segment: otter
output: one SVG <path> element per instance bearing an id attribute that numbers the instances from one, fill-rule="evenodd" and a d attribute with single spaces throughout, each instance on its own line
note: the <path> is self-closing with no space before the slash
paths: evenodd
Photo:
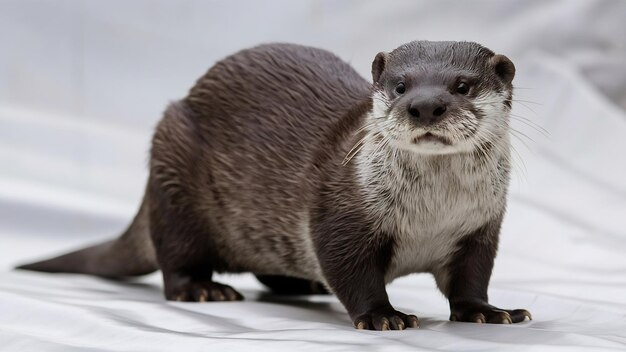
<path id="1" fill-rule="evenodd" d="M 399 276 L 420 272 L 432 273 L 440 291 L 448 298 L 452 321 L 487 323 L 516 323 L 532 318 L 525 309 L 501 309 L 489 304 L 487 292 L 505 209 L 510 169 L 509 113 L 511 108 L 515 66 L 509 59 L 473 42 L 441 42 L 415 41 L 376 55 L 372 65 L 373 85 L 359 75 L 350 65 L 326 50 L 292 44 L 268 44 L 246 49 L 219 61 L 198 80 L 185 98 L 169 105 L 155 131 L 150 152 L 149 177 L 143 201 L 131 225 L 118 239 L 18 268 L 27 270 L 90 274 L 108 278 L 127 278 L 162 270 L 165 299 L 181 301 L 231 301 L 244 299 L 234 288 L 211 280 L 213 272 L 251 272 L 274 292 L 290 294 L 333 293 L 339 298 L 357 329 L 399 330 L 420 325 L 417 317 L 393 309 L 384 286 Z"/>

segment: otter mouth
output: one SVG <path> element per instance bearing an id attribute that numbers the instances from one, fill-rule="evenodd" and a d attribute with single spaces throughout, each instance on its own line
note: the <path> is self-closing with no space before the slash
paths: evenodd
<path id="1" fill-rule="evenodd" d="M 424 134 L 413 138 L 412 142 L 414 143 L 412 144 L 422 144 L 426 143 L 437 144 L 448 145 L 446 146 L 453 145 L 451 141 L 445 137 L 433 134 L 433 133 L 428 132 Z"/>

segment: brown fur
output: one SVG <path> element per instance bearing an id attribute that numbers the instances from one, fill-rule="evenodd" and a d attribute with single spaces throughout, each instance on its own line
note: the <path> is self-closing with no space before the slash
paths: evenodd
<path id="1" fill-rule="evenodd" d="M 100 248 L 105 255 L 90 257 L 92 250 L 73 253 L 53 266 L 47 261 L 23 267 L 31 270 L 80 272 L 112 277 L 139 275 L 160 268 L 163 272 L 166 299 L 197 301 L 242 299 L 241 295 L 230 287 L 212 281 L 212 272 L 252 272 L 278 293 L 319 293 L 323 284 L 338 296 L 357 327 L 384 330 L 418 326 L 417 317 L 396 311 L 389 303 L 385 288 L 392 264 L 396 273 L 427 270 L 435 274 L 439 286 L 450 300 L 453 319 L 466 321 L 507 322 L 518 322 L 530 315 L 523 311 L 502 311 L 488 304 L 486 292 L 495 254 L 508 181 L 508 139 L 501 135 L 480 143 L 475 151 L 444 156 L 423 157 L 413 165 L 420 171 L 412 174 L 408 151 L 396 152 L 390 147 L 372 148 L 385 137 L 379 134 L 364 142 L 367 148 L 356 150 L 357 159 L 346 158 L 369 132 L 377 102 L 371 95 L 390 96 L 398 78 L 405 77 L 410 88 L 405 97 L 395 97 L 385 113 L 398 117 L 389 131 L 394 136 L 407 132 L 398 126 L 411 125 L 404 112 L 404 102 L 428 90 L 413 88 L 423 81 L 453 90 L 457 75 L 474 75 L 476 89 L 466 98 L 451 94 L 449 112 L 439 120 L 463 126 L 467 122 L 461 112 L 471 110 L 477 124 L 495 108 L 490 105 L 474 106 L 487 92 L 502 96 L 501 111 L 508 111 L 514 67 L 509 60 L 473 43 L 444 43 L 413 42 L 391 52 L 378 54 L 372 66 L 373 86 L 333 54 L 314 48 L 285 44 L 265 45 L 242 51 L 217 63 L 198 81 L 186 98 L 169 106 L 157 128 L 152 143 L 149 181 L 143 206 L 130 230 L 147 222 L 153 243 L 124 247 L 126 237 Z M 424 267 L 399 257 L 416 236 L 437 236 L 446 243 Z M 473 217 L 474 221 L 454 220 L 452 228 L 422 222 L 416 229 L 405 211 L 417 211 L 414 218 L 423 221 L 445 221 L 445 212 Z M 467 200 L 476 196 L 477 203 L 458 206 L 449 198 L 457 194 Z M 433 199 L 419 199 L 420 187 L 432 187 Z M 468 139 L 478 127 L 474 126 L 459 134 Z M 137 261 L 131 253 L 142 253 L 151 260 Z M 448 198 L 435 199 L 438 193 Z M 445 233 L 433 233 L 440 227 Z"/>

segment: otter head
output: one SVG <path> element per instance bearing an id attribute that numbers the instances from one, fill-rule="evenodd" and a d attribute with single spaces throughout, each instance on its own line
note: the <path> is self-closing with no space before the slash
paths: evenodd
<path id="1" fill-rule="evenodd" d="M 381 52 L 375 58 L 372 67 L 374 89 L 371 127 L 399 148 L 426 154 L 446 154 L 468 152 L 480 148 L 481 144 L 508 135 L 508 114 L 511 108 L 512 82 L 515 72 L 514 64 L 505 56 L 496 54 L 479 44 L 468 42 L 438 42 L 416 41 L 401 46 L 389 53 Z"/>

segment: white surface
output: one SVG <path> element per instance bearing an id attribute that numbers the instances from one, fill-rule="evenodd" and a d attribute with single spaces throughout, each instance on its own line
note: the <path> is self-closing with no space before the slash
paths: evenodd
<path id="1" fill-rule="evenodd" d="M 0 196 L 0 351 L 176 351 L 377 350 L 534 350 L 539 351 L 626 350 L 626 149 L 626 107 L 625 1 L 576 2 L 418 3 L 403 0 L 392 7 L 376 2 L 271 2 L 263 7 L 252 2 L 208 3 L 153 1 L 120 2 L 40 1 L 0 2 Z M 133 214 L 144 186 L 146 155 L 151 129 L 167 101 L 183 95 L 192 82 L 216 59 L 245 46 L 264 41 L 286 40 L 326 47 L 349 59 L 365 76 L 375 52 L 415 38 L 476 40 L 511 57 L 517 65 L 515 114 L 531 122 L 514 121 L 515 127 L 534 140 L 515 144 L 519 156 L 490 293 L 491 303 L 508 308 L 528 308 L 535 320 L 510 327 L 447 322 L 448 306 L 429 275 L 412 275 L 389 285 L 390 301 L 399 309 L 421 317 L 421 329 L 398 332 L 354 331 L 343 308 L 334 297 L 315 297 L 286 300 L 264 295 L 261 286 L 248 275 L 220 278 L 244 292 L 246 302 L 197 304 L 164 302 L 158 273 L 132 284 L 111 282 L 90 277 L 13 272 L 12 265 L 102 239 L 122 230 Z M 548 137 L 529 127 L 528 123 L 544 127 Z"/>

